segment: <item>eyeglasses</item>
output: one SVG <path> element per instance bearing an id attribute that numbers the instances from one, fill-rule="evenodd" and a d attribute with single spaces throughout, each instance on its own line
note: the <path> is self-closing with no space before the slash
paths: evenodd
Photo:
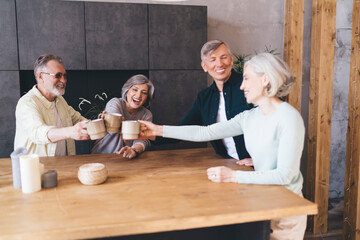
<path id="1" fill-rule="evenodd" d="M 65 80 L 66 78 L 67 80 L 67 74 L 66 73 L 64 74 L 59 72 L 55 74 L 54 73 L 40 72 L 51 76 L 53 76 L 57 79 L 61 79 L 63 76 Z"/>

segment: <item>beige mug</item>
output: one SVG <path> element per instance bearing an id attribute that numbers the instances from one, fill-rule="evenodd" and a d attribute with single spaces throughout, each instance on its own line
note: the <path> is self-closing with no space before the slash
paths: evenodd
<path id="1" fill-rule="evenodd" d="M 131 140 L 138 139 L 140 131 L 140 122 L 136 121 L 123 121 L 122 124 L 122 128 L 121 130 L 122 134 L 122 138 L 125 140 Z"/>
<path id="2" fill-rule="evenodd" d="M 104 117 L 106 129 L 107 133 L 108 132 L 120 133 L 121 124 L 122 120 L 122 115 L 118 113 L 106 113 Z"/>
<path id="3" fill-rule="evenodd" d="M 91 140 L 94 140 L 102 138 L 106 135 L 106 131 L 104 121 L 103 119 L 95 119 L 97 120 L 93 120 L 89 122 L 88 121 L 87 128 L 88 133 L 90 136 Z"/>

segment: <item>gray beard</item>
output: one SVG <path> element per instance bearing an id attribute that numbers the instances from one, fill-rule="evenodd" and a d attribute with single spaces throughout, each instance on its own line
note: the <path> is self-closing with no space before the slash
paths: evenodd
<path id="1" fill-rule="evenodd" d="M 65 94 L 65 87 L 64 89 L 60 91 L 61 90 L 56 89 L 56 87 L 55 87 L 50 91 L 56 96 L 61 96 Z"/>

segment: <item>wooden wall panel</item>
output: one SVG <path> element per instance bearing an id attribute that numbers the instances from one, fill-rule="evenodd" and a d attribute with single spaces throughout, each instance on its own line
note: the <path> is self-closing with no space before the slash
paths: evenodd
<path id="1" fill-rule="evenodd" d="M 359 189 L 360 185 L 359 183 L 360 169 L 359 163 L 360 159 L 360 133 L 359 129 L 360 123 L 360 0 L 354 0 L 353 11 L 351 50 L 350 75 L 349 100 L 349 116 L 347 138 L 346 168 L 345 179 L 344 202 L 344 212 L 343 235 L 343 239 L 360 239 L 360 193 Z"/>
<path id="2" fill-rule="evenodd" d="M 301 112 L 302 76 L 303 49 L 304 18 L 304 10 L 305 0 L 286 0 L 285 15 L 284 43 L 284 59 L 288 64 L 293 73 L 296 78 L 296 81 L 293 89 L 287 98 L 288 102 L 300 112 Z"/>
<path id="3" fill-rule="evenodd" d="M 319 214 L 309 218 L 308 228 L 315 233 L 327 232 L 327 221 L 328 201 L 329 179 L 330 160 L 331 130 L 332 96 L 333 88 L 334 56 L 335 24 L 336 10 L 336 0 L 313 0 L 312 19 L 311 61 L 310 76 L 309 107 L 308 150 L 308 163 L 306 185 L 306 197 L 319 205 Z"/>

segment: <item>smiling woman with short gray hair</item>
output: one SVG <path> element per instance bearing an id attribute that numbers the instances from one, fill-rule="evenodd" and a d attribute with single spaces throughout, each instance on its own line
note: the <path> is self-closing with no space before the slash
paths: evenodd
<path id="1" fill-rule="evenodd" d="M 137 85 L 146 84 L 148 87 L 148 96 L 143 106 L 146 107 L 148 107 L 153 98 L 154 94 L 154 88 L 153 83 L 145 76 L 140 74 L 132 77 L 126 82 L 122 88 L 122 93 L 121 95 L 123 100 L 127 101 L 126 95 L 131 88 L 132 86 Z"/>
<path id="2" fill-rule="evenodd" d="M 105 111 L 108 113 L 118 113 L 122 115 L 124 120 L 141 120 L 152 121 L 152 113 L 145 107 L 148 107 L 154 95 L 154 87 L 152 82 L 144 75 L 135 75 L 126 81 L 122 89 L 121 98 L 112 98 L 106 105 Z M 95 142 L 90 153 L 115 153 L 120 154 L 124 157 L 129 158 L 135 158 L 150 146 L 150 140 L 136 140 L 124 142 L 120 137 L 120 133 L 107 133 L 105 137 Z"/>

